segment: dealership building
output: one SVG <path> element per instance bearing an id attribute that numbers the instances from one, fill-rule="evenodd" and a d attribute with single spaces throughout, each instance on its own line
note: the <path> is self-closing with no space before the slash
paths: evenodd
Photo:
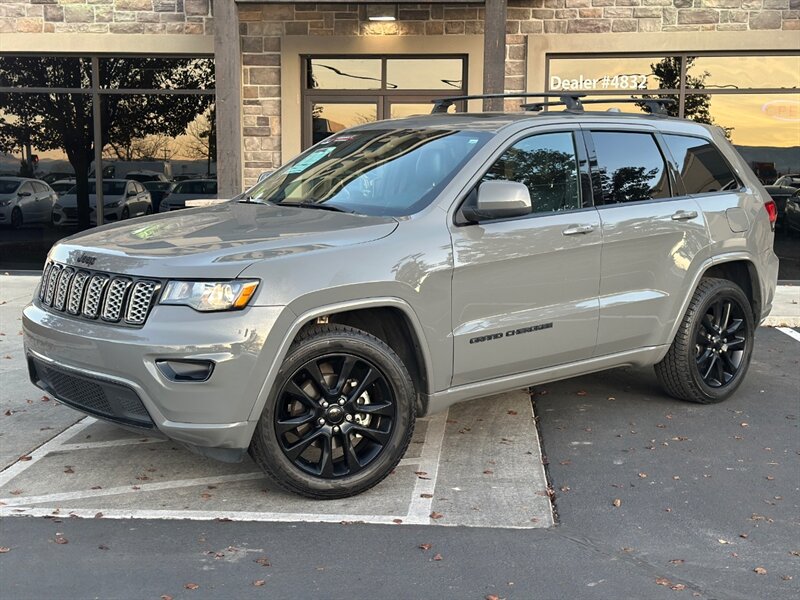
<path id="1" fill-rule="evenodd" d="M 214 150 L 220 195 L 232 196 L 324 136 L 357 123 L 429 112 L 432 98 L 489 92 L 579 91 L 599 95 L 627 96 L 638 93 L 673 97 L 680 115 L 705 118 L 729 130 L 732 141 L 755 168 L 764 170 L 766 181 L 784 173 L 800 171 L 800 0 L 489 0 L 485 2 L 301 3 L 219 0 L 0 0 L 0 59 L 33 61 L 55 57 L 82 62 L 85 75 L 53 84 L 52 79 L 22 83 L 0 75 L 0 97 L 51 94 L 89 99 L 100 107 L 104 98 L 169 94 L 202 96 L 213 109 L 205 115 L 215 121 Z M 213 60 L 213 80 L 191 89 L 191 77 L 152 89 L 118 89 L 103 80 L 103 71 L 153 57 Z M 168 145 L 161 150 L 175 162 L 187 152 Z M 56 157 L 59 149 L 39 150 L 32 148 L 39 158 Z M 455 106 L 459 110 L 481 110 L 481 100 Z M 96 135 L 105 125 L 98 121 L 92 129 Z M 165 137 L 185 137 L 165 130 Z M 34 63 L 18 62 L 23 71 Z M 520 101 L 506 101 L 506 107 L 515 107 Z M 7 123 L 15 117 L 5 108 Z M 38 126 L 49 127 L 45 117 Z"/>

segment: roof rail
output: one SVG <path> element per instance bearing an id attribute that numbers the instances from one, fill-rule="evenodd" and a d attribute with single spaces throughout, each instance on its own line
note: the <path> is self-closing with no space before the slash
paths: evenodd
<path id="1" fill-rule="evenodd" d="M 450 106 L 459 101 L 500 98 L 560 98 L 560 105 L 566 106 L 568 110 L 581 110 L 581 99 L 587 95 L 583 93 L 549 92 L 538 92 L 534 93 L 498 93 L 460 96 L 437 99 L 432 101 L 434 105 L 431 114 L 446 113 Z"/>
<path id="2" fill-rule="evenodd" d="M 643 104 L 653 115 L 669 116 L 666 106 L 676 105 L 676 100 L 669 98 L 646 98 L 626 97 L 622 98 L 612 97 L 607 98 L 583 100 L 579 102 L 580 108 L 571 107 L 562 102 L 543 102 L 523 104 L 519 107 L 526 111 L 539 112 L 544 108 L 551 106 L 567 106 L 567 110 L 583 110 L 583 106 L 589 104 L 630 103 Z"/>

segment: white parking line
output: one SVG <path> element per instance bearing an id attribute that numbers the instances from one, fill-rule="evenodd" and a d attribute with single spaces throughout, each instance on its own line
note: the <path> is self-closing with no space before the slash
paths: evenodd
<path id="1" fill-rule="evenodd" d="M 230 482 L 258 479 L 263 479 L 265 475 L 261 472 L 215 476 L 208 477 L 139 484 L 134 487 L 130 485 L 96 490 L 82 490 L 71 492 L 58 493 L 35 496 L 4 498 L 0 499 L 2 503 L 9 507 L 50 502 L 59 502 L 98 497 L 142 492 L 167 490 L 188 487 Z"/>
<path id="2" fill-rule="evenodd" d="M 446 426 L 448 411 L 434 416 L 429 419 L 423 448 L 418 467 L 419 471 L 410 502 L 408 512 L 403 521 L 417 524 L 429 524 L 434 492 L 438 475 L 440 457 Z"/>
<path id="3" fill-rule="evenodd" d="M 37 462 L 49 454 L 61 448 L 64 440 L 69 439 L 73 437 L 97 421 L 92 417 L 86 417 L 60 433 L 26 456 L 31 457 L 27 460 L 19 460 L 8 467 L 0 473 L 0 487 L 4 486 L 10 481 L 32 466 Z"/>
<path id="4" fill-rule="evenodd" d="M 797 341 L 800 341 L 800 333 L 791 328 L 785 327 L 776 327 L 775 329 L 782 332 L 790 337 L 791 337 Z"/>

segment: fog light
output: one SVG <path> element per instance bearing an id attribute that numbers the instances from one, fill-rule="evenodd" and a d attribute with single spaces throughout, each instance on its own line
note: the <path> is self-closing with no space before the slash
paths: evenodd
<path id="1" fill-rule="evenodd" d="M 212 374 L 214 369 L 214 362 L 205 360 L 187 360 L 161 359 L 156 361 L 156 365 L 164 376 L 171 381 L 180 382 L 203 382 L 208 380 Z"/>

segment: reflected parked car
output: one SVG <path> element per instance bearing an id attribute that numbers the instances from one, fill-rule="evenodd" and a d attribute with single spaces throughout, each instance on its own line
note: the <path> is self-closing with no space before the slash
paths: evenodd
<path id="1" fill-rule="evenodd" d="M 9 225 L 16 229 L 31 223 L 49 223 L 53 206 L 58 196 L 49 185 L 42 181 L 27 178 L 13 177 L 0 178 L 0 224 Z"/>
<path id="2" fill-rule="evenodd" d="M 62 196 L 70 191 L 76 184 L 75 179 L 64 179 L 57 181 L 53 182 L 50 186 L 56 192 L 58 196 Z"/>
<path id="3" fill-rule="evenodd" d="M 138 182 L 133 180 L 117 179 L 103 180 L 104 214 L 104 222 L 112 222 L 153 213 L 150 193 Z M 58 199 L 52 211 L 52 223 L 58 226 L 75 225 L 78 221 L 77 196 L 77 185 L 66 194 Z M 96 220 L 95 208 L 96 204 L 96 180 L 89 180 L 89 201 L 91 209 L 90 222 L 95 224 Z"/>
<path id="4" fill-rule="evenodd" d="M 774 201 L 777 209 L 777 226 L 784 226 L 784 216 L 786 207 L 787 199 L 795 194 L 797 188 L 784 185 L 770 185 L 765 187 L 765 189 Z"/>
<path id="5" fill-rule="evenodd" d="M 159 181 L 146 181 L 141 184 L 150 192 L 153 209 L 153 212 L 159 212 L 161 202 L 166 195 L 171 191 L 175 184 L 171 182 Z"/>
<path id="6" fill-rule="evenodd" d="M 783 176 L 782 176 L 775 181 L 774 185 L 780 187 L 792 187 L 796 189 L 800 189 L 800 174 L 788 174 Z"/>
<path id="7" fill-rule="evenodd" d="M 793 196 L 787 198 L 784 216 L 784 225 L 790 233 L 800 234 L 800 189 L 798 189 Z"/>
<path id="8" fill-rule="evenodd" d="M 217 181 L 213 179 L 199 179 L 179 182 L 175 186 L 162 200 L 159 208 L 159 212 L 166 212 L 172 210 L 183 209 L 187 200 L 204 199 L 216 199 L 218 194 L 217 189 Z"/>
<path id="9" fill-rule="evenodd" d="M 142 170 L 138 171 L 132 171 L 126 174 L 124 178 L 134 180 L 142 183 L 154 181 L 159 182 L 169 182 L 169 179 L 162 173 L 150 170 Z"/>

